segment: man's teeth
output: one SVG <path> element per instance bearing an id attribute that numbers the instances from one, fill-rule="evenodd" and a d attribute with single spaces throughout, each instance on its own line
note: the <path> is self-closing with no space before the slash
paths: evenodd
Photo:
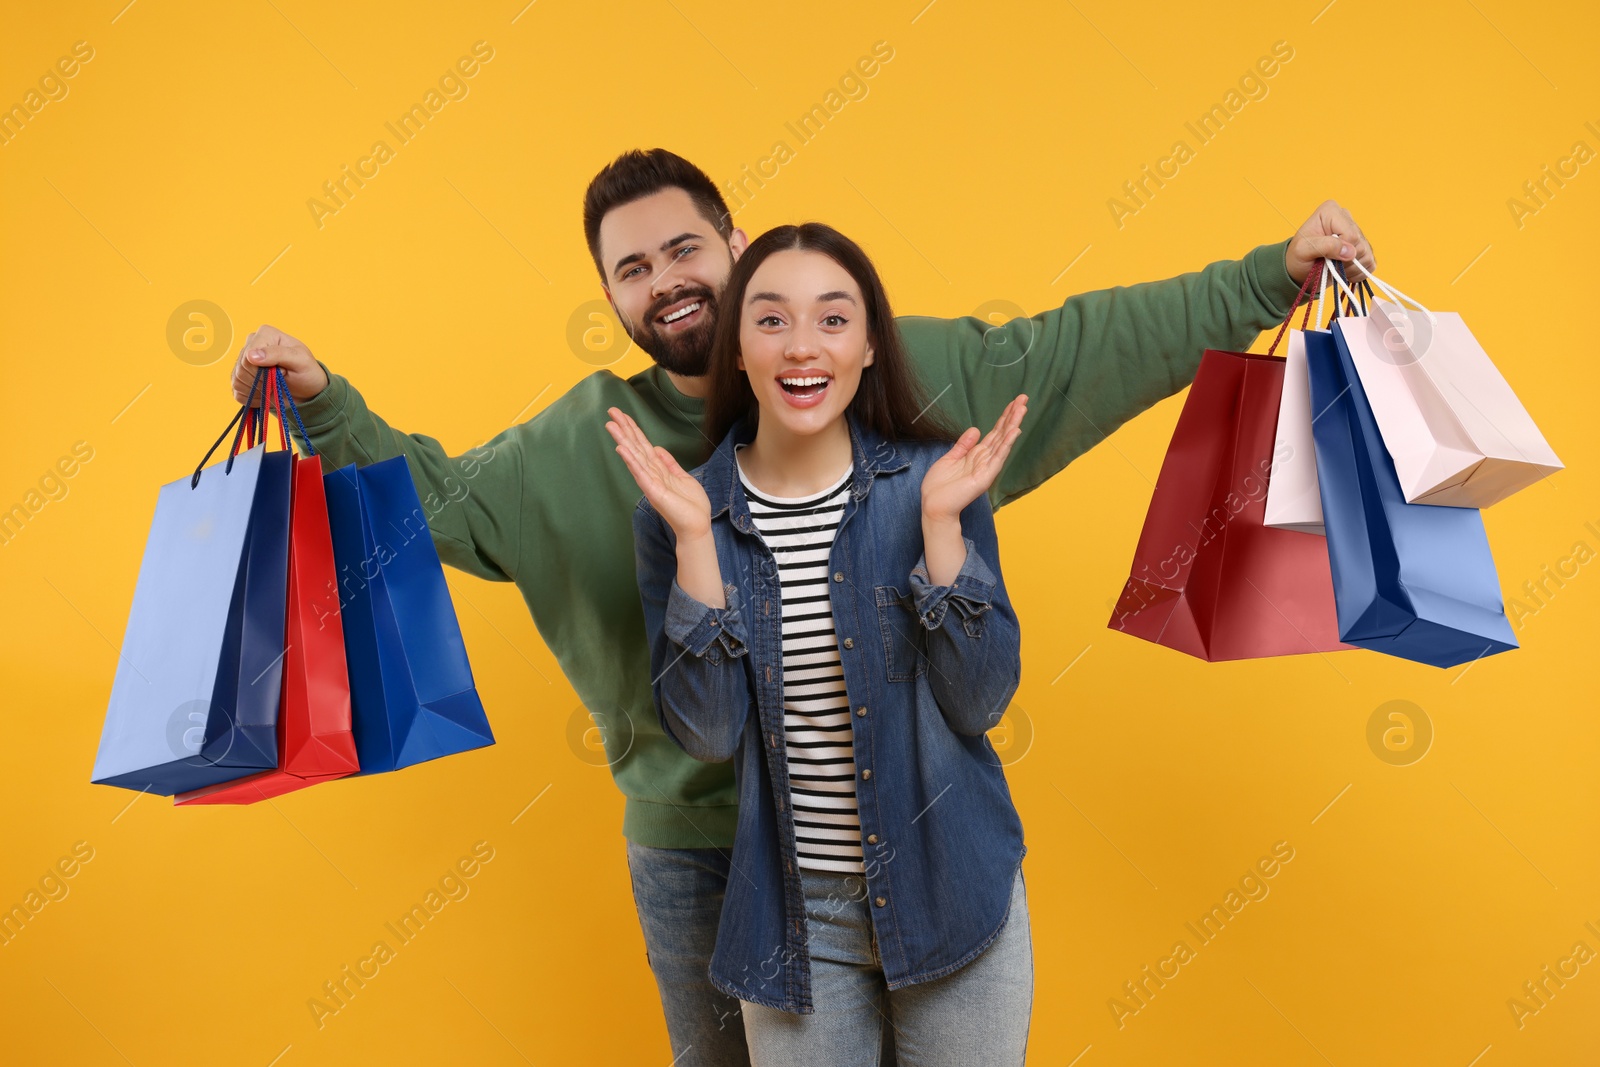
<path id="1" fill-rule="evenodd" d="M 663 317 L 661 321 L 665 323 L 670 323 L 686 316 L 699 309 L 701 305 L 698 301 L 690 304 L 679 310 Z"/>

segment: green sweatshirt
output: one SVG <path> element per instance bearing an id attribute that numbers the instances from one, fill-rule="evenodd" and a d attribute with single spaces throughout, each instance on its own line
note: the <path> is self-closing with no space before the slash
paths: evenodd
<path id="1" fill-rule="evenodd" d="M 689 470 L 701 464 L 711 446 L 700 430 L 704 401 L 681 394 L 658 365 L 625 379 L 600 369 L 530 419 L 463 454 L 451 457 L 435 438 L 398 431 L 372 412 L 348 380 L 329 371 L 330 385 L 299 409 L 326 471 L 406 454 L 441 560 L 484 579 L 516 582 L 544 639 L 583 703 L 601 722 L 612 775 L 627 799 L 622 834 L 638 844 L 660 847 L 732 847 L 737 818 L 733 763 L 701 764 L 664 736 L 652 701 L 647 644 L 636 576 L 631 514 L 642 495 L 604 427 L 613 404 L 631 415 L 652 442 L 664 446 Z M 998 327 L 978 318 L 901 317 L 898 324 L 930 396 L 955 426 L 992 427 L 1004 406 L 1020 392 L 1029 395 L 1028 419 L 989 498 L 996 509 L 1030 492 L 1136 414 L 1191 383 L 1204 349 L 1242 350 L 1285 317 L 1298 289 L 1285 269 L 1286 240 L 1172 279 L 1076 295 L 1054 309 Z M 493 384 L 470 383 L 464 397 Z"/>

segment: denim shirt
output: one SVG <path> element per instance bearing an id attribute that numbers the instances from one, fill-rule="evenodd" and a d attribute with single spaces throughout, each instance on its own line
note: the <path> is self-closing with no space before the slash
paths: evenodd
<path id="1" fill-rule="evenodd" d="M 869 908 L 888 990 L 943 977 L 977 957 L 1001 930 L 1025 846 L 1019 817 L 987 731 L 997 724 L 1020 683 L 1020 633 L 1002 578 L 990 501 L 982 494 L 960 516 L 966 558 L 951 585 L 931 585 L 923 550 L 920 515 L 922 478 L 949 444 L 887 441 L 847 413 L 854 458 L 851 488 L 829 557 L 830 600 L 851 714 L 858 806 Z M 734 445 L 754 439 L 754 429 L 741 419 L 694 475 L 707 491 L 726 607 L 712 608 L 688 595 L 677 582 L 676 534 L 646 499 L 634 511 L 638 579 L 650 646 L 653 695 L 664 731 L 689 754 L 705 762 L 734 761 L 740 808 L 730 870 L 709 977 L 726 994 L 795 1014 L 813 1012 L 806 917 L 789 790 L 783 700 L 781 600 L 778 565 L 754 526 L 734 457 Z"/>

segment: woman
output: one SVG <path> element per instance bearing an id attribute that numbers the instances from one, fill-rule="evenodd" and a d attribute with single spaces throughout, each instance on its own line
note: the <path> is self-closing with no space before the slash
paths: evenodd
<path id="1" fill-rule="evenodd" d="M 707 435 L 717 445 L 706 463 L 688 473 L 617 407 L 606 426 L 645 496 L 634 513 L 638 570 L 657 705 L 665 731 L 692 756 L 708 761 L 738 760 L 739 822 L 710 979 L 739 999 L 753 1064 L 876 1064 L 886 1020 L 902 1065 L 1020 1064 L 1025 1049 L 1032 995 L 1031 943 L 1021 869 L 1023 834 L 999 761 L 985 735 L 1001 718 L 1020 679 L 1020 632 L 1002 580 L 988 492 L 1019 432 L 1027 397 L 1013 399 L 987 437 L 972 427 L 958 436 L 941 424 L 914 378 L 878 275 L 860 247 L 828 226 L 811 223 L 766 232 L 738 259 L 726 285 L 708 372 Z"/>

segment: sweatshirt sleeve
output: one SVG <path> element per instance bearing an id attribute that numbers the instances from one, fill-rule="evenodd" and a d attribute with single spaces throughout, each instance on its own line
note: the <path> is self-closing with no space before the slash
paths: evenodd
<path id="1" fill-rule="evenodd" d="M 298 402 L 299 416 L 327 474 L 351 463 L 362 466 L 404 454 L 429 524 L 432 539 L 443 562 L 487 580 L 514 581 L 518 571 L 524 485 L 520 428 L 512 426 L 491 440 L 452 457 L 436 439 L 420 434 L 408 434 L 393 428 L 368 408 L 360 393 L 345 379 L 320 362 L 330 384 L 311 400 Z M 292 436 L 301 454 L 306 454 L 291 413 Z"/>
<path id="2" fill-rule="evenodd" d="M 1241 260 L 1226 260 L 1165 280 L 1072 295 L 1059 307 L 997 326 L 974 316 L 952 319 L 910 316 L 898 320 L 923 386 L 959 430 L 973 425 L 988 433 L 1007 404 L 1020 392 L 1029 395 L 1029 409 L 1013 451 L 988 496 L 995 509 L 1030 492 L 1141 411 L 1191 384 L 1204 349 L 1243 351 L 1263 331 L 1282 323 L 1299 289 L 1285 269 L 1287 240 L 1255 248 Z"/>

